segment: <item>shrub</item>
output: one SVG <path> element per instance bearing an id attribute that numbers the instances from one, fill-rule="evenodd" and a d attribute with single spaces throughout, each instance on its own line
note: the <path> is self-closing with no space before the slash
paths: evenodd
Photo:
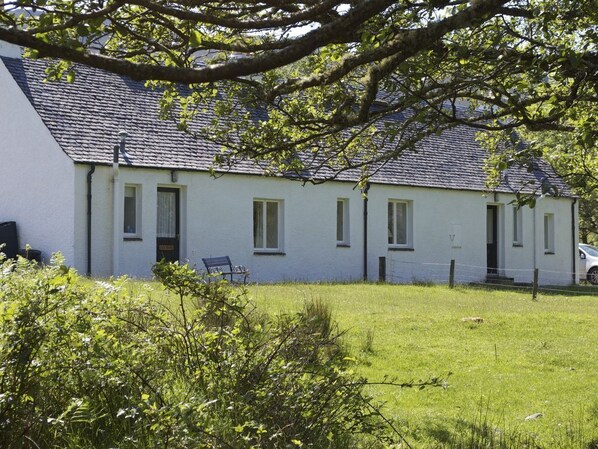
<path id="1" fill-rule="evenodd" d="M 12 449 L 35 448 L 275 448 L 302 447 L 323 448 L 374 447 L 392 443 L 383 419 L 363 390 L 365 381 L 350 371 L 351 361 L 339 340 L 340 334 L 325 306 L 320 303 L 307 305 L 301 313 L 268 318 L 258 314 L 244 291 L 234 290 L 224 282 L 207 283 L 186 265 L 158 263 L 153 272 L 169 292 L 159 301 L 128 293 L 121 280 L 113 284 L 83 282 L 76 273 L 58 262 L 42 269 L 22 259 L 0 263 L 0 447 Z"/>

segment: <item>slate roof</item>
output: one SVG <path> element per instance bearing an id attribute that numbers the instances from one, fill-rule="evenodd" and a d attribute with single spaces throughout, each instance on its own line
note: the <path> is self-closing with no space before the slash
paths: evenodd
<path id="1" fill-rule="evenodd" d="M 71 84 L 64 82 L 43 82 L 46 63 L 40 60 L 18 59 L 2 57 L 2 60 L 65 153 L 76 163 L 110 164 L 112 160 L 112 149 L 117 142 L 119 131 L 124 130 L 129 133 L 126 150 L 129 156 L 126 164 L 136 167 L 205 171 L 212 167 L 213 155 L 221 149 L 218 145 L 197 139 L 177 129 L 175 121 L 161 120 L 158 116 L 158 106 L 161 92 L 147 89 L 144 84 L 121 76 L 83 66 L 76 66 L 76 81 Z M 371 179 L 373 183 L 484 191 L 486 178 L 482 163 L 488 154 L 475 140 L 475 130 L 462 126 L 444 132 L 439 136 L 432 136 L 419 143 L 415 151 L 402 154 L 399 159 L 388 162 Z M 557 187 L 563 196 L 572 196 L 567 186 L 544 161 L 538 161 L 538 171 L 530 174 L 523 168 L 509 168 L 505 180 L 496 190 L 500 192 L 513 192 L 526 182 L 545 179 Z M 241 162 L 228 171 L 261 176 L 263 170 L 251 162 Z M 209 113 L 196 116 L 196 126 L 209 126 L 211 117 Z M 356 175 L 346 172 L 339 179 L 349 181 L 357 180 Z"/>

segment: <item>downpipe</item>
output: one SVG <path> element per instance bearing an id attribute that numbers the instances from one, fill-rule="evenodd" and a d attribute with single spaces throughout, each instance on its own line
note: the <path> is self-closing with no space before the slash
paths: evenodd
<path id="1" fill-rule="evenodd" d="M 87 174 L 87 243 L 87 261 L 86 274 L 89 278 L 91 275 L 91 263 L 92 257 L 91 253 L 92 231 L 92 177 L 94 173 L 96 168 L 95 164 L 91 164 L 89 170 Z"/>
<path id="2" fill-rule="evenodd" d="M 368 181 L 362 191 L 363 199 L 363 280 L 367 282 L 368 280 L 368 193 L 370 188 L 370 184 Z"/>

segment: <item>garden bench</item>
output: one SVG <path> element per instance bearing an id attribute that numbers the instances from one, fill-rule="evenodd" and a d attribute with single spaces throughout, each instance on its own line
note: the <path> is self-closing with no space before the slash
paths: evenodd
<path id="1" fill-rule="evenodd" d="M 247 284 L 247 279 L 250 273 L 246 267 L 241 265 L 233 266 L 229 256 L 222 256 L 218 257 L 201 258 L 209 275 L 221 275 L 223 279 L 230 276 L 230 281 L 233 282 L 233 276 L 243 277 L 243 284 Z"/>

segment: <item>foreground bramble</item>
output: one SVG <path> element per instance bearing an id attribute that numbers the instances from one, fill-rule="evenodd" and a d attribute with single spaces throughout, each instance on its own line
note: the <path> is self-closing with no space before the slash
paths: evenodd
<path id="1" fill-rule="evenodd" d="M 338 340 L 340 335 L 327 310 L 319 304 L 308 305 L 302 312 L 271 319 L 257 313 L 243 291 L 233 290 L 224 282 L 205 283 L 192 269 L 185 265 L 158 263 L 154 274 L 179 301 L 177 307 L 167 307 L 167 302 L 129 293 L 121 281 L 87 283 L 59 262 L 41 269 L 23 259 L 2 263 L 0 273 L 0 447 L 10 449 L 36 447 L 91 448 L 265 448 L 308 447 L 317 448 L 380 447 L 393 443 L 378 409 L 363 392 L 365 381 L 347 370 L 351 360 Z"/>

